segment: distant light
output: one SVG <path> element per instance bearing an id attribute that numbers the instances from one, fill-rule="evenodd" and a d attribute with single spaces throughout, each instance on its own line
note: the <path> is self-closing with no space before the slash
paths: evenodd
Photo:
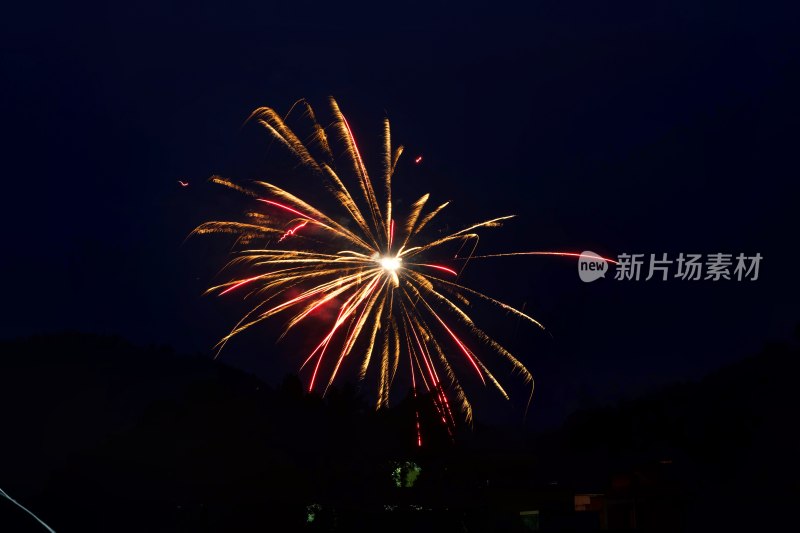
<path id="1" fill-rule="evenodd" d="M 180 180 L 178 180 L 178 182 L 182 187 L 186 187 L 189 186 L 189 182 L 185 182 Z"/>
<path id="2" fill-rule="evenodd" d="M 415 164 L 420 164 L 422 160 L 423 159 L 421 155 L 417 157 L 414 159 Z"/>
<path id="3" fill-rule="evenodd" d="M 322 508 L 321 504 L 311 504 L 306 506 L 306 523 L 310 524 L 314 522 L 317 518 L 317 514 L 321 512 Z"/>
<path id="4" fill-rule="evenodd" d="M 402 259 L 398 257 L 390 257 L 386 256 L 381 258 L 379 262 L 384 269 L 391 272 L 394 272 L 399 269 L 401 265 Z"/>
<path id="5" fill-rule="evenodd" d="M 392 471 L 391 476 L 397 488 L 412 488 L 416 481 L 422 470 L 421 467 L 412 461 L 407 460 L 405 461 L 394 461 L 393 464 L 394 468 Z M 397 510 L 396 506 L 394 508 L 386 510 Z"/>

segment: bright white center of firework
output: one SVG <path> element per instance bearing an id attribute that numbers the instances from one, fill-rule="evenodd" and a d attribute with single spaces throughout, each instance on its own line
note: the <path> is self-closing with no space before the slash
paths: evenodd
<path id="1" fill-rule="evenodd" d="M 379 262 L 384 269 L 390 272 L 394 272 L 399 269 L 401 265 L 402 259 L 398 257 L 390 257 L 386 256 L 381 258 L 380 258 Z"/>

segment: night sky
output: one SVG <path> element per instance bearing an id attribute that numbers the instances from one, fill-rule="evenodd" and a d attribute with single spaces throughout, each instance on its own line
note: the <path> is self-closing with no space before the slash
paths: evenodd
<path id="1" fill-rule="evenodd" d="M 472 285 L 524 309 L 544 323 L 550 334 L 533 331 L 500 314 L 482 316 L 488 329 L 513 348 L 538 379 L 531 424 L 554 424 L 575 408 L 639 394 L 656 386 L 699 377 L 757 351 L 765 341 L 790 338 L 800 318 L 798 307 L 798 132 L 800 80 L 796 14 L 778 5 L 678 0 L 669 2 L 539 2 L 525 9 L 495 1 L 472 8 L 457 2 L 375 3 L 363 8 L 263 2 L 239 9 L 208 2 L 13 7 L 1 20 L 3 191 L 2 226 L 3 338 L 66 330 L 118 334 L 142 344 L 168 344 L 185 353 L 208 353 L 244 309 L 233 301 L 201 295 L 226 259 L 226 244 L 185 238 L 197 224 L 246 205 L 206 181 L 213 173 L 236 179 L 269 178 L 271 149 L 265 132 L 241 124 L 255 107 L 266 105 L 283 112 L 301 96 L 322 109 L 329 94 L 336 97 L 367 152 L 378 137 L 384 115 L 393 122 L 393 139 L 408 148 L 396 182 L 396 194 L 408 203 L 430 191 L 433 203 L 452 200 L 447 222 L 451 227 L 507 213 L 520 216 L 502 229 L 484 232 L 479 251 L 486 253 L 520 250 L 590 250 L 614 257 L 620 253 L 760 253 L 763 257 L 758 281 L 579 281 L 574 259 L 518 258 L 471 264 L 464 279 Z M 254 330 L 223 354 L 223 360 L 275 383 L 298 367 L 291 343 L 274 347 L 274 329 Z M 520 403 L 505 409 L 491 390 L 475 399 L 478 418 L 520 421 Z"/>

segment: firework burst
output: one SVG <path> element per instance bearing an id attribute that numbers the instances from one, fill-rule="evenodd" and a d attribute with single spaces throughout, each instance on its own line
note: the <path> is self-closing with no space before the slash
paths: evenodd
<path id="1" fill-rule="evenodd" d="M 262 124 L 272 139 L 287 150 L 328 189 L 340 214 L 330 215 L 288 191 L 270 183 L 256 181 L 246 187 L 215 175 L 211 181 L 247 195 L 251 204 L 246 221 L 211 221 L 196 227 L 194 234 L 234 233 L 241 248 L 227 266 L 242 269 L 248 274 L 209 289 L 220 296 L 240 291 L 257 296 L 257 303 L 218 345 L 220 350 L 230 338 L 280 313 L 287 317 L 284 334 L 321 308 L 334 309 L 332 319 L 300 366 L 309 373 L 308 390 L 328 390 L 348 357 L 358 357 L 359 376 L 362 380 L 373 366 L 377 368 L 377 408 L 388 406 L 392 385 L 398 372 L 408 372 L 414 395 L 423 390 L 430 394 L 439 415 L 449 429 L 456 424 L 448 396 L 453 393 L 466 420 L 472 421 L 472 409 L 453 364 L 457 356 L 481 384 L 494 386 L 506 400 L 510 396 L 477 352 L 497 355 L 533 387 L 533 377 L 524 364 L 476 325 L 466 311 L 472 298 L 485 301 L 540 328 L 541 324 L 520 310 L 459 283 L 456 269 L 436 262 L 449 246 L 469 246 L 474 251 L 480 229 L 497 227 L 513 216 L 504 216 L 473 224 L 453 233 L 426 240 L 423 232 L 449 203 L 429 208 L 429 194 L 423 195 L 403 214 L 392 208 L 392 180 L 404 147 L 392 147 L 389 121 L 384 119 L 379 177 L 374 186 L 350 127 L 334 98 L 330 100 L 333 124 L 323 128 L 309 104 L 302 99 L 291 108 L 301 110 L 310 127 L 311 135 L 303 141 L 278 113 L 269 108 L 258 108 L 248 120 Z M 334 149 L 343 151 L 342 157 L 334 157 Z"/>

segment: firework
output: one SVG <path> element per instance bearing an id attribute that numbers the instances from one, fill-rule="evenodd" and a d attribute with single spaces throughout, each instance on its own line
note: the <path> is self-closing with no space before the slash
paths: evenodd
<path id="1" fill-rule="evenodd" d="M 246 187 L 214 175 L 212 181 L 246 195 L 251 206 L 245 221 L 210 221 L 195 228 L 194 233 L 231 233 L 242 247 L 228 265 L 248 273 L 208 290 L 221 295 L 240 292 L 257 296 L 257 303 L 218 345 L 220 350 L 230 338 L 280 313 L 288 317 L 284 333 L 296 327 L 319 308 L 334 309 L 334 317 L 300 366 L 309 373 L 308 389 L 326 391 L 334 381 L 347 357 L 359 357 L 359 376 L 362 380 L 373 365 L 377 368 L 377 408 L 388 406 L 392 384 L 399 372 L 407 372 L 414 395 L 423 390 L 430 393 L 440 418 L 450 429 L 455 422 L 448 395 L 454 394 L 466 421 L 472 420 L 472 409 L 455 368 L 468 368 L 483 385 L 491 385 L 508 400 L 507 392 L 478 353 L 499 356 L 533 388 L 533 377 L 524 364 L 476 325 L 467 312 L 471 298 L 482 300 L 541 328 L 541 324 L 523 312 L 458 282 L 459 270 L 436 261 L 450 246 L 469 246 L 473 252 L 481 229 L 497 227 L 513 216 L 502 216 L 474 224 L 453 233 L 425 240 L 424 231 L 449 203 L 429 208 L 429 194 L 424 194 L 402 215 L 392 207 L 392 180 L 404 147 L 392 147 L 389 121 L 384 119 L 379 179 L 370 178 L 350 127 L 335 100 L 330 100 L 333 124 L 323 128 L 309 104 L 302 99 L 291 108 L 302 110 L 312 134 L 303 141 L 279 114 L 269 108 L 258 108 L 248 120 L 257 122 L 329 191 L 338 214 L 328 214 L 285 189 L 259 180 Z M 465 364 L 453 366 L 455 356 L 463 359 Z"/>

